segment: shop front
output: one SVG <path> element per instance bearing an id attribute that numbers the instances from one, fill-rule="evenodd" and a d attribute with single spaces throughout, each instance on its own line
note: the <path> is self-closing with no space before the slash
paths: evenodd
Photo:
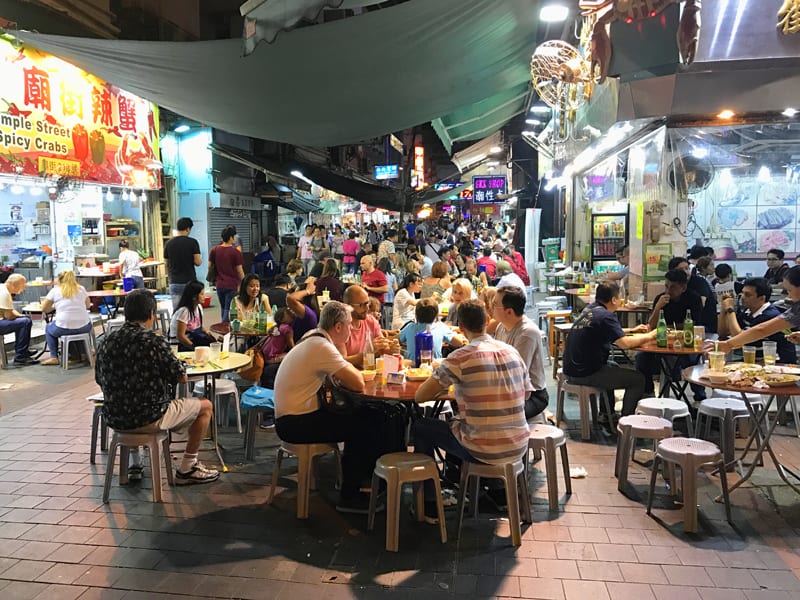
<path id="1" fill-rule="evenodd" d="M 5 271 L 17 271 L 34 283 L 24 299 L 37 299 L 42 290 L 32 289 L 51 281 L 62 270 L 103 263 L 118 256 L 120 240 L 127 240 L 131 248 L 146 256 L 151 252 L 153 213 L 148 207 L 148 194 L 161 186 L 156 109 L 150 103 L 102 81 L 61 60 L 0 39 L 0 78 L 3 82 L 0 104 L 0 259 Z"/>

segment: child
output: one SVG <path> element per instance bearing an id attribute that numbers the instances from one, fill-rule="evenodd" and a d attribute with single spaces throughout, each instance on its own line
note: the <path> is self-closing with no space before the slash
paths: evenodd
<path id="1" fill-rule="evenodd" d="M 438 304 L 431 298 L 426 298 L 419 301 L 415 308 L 416 322 L 410 321 L 403 326 L 400 331 L 400 341 L 406 345 L 405 359 L 415 360 L 415 334 L 425 332 L 428 325 L 430 325 L 430 332 L 433 337 L 433 358 L 442 359 L 442 345 L 445 340 L 452 346 L 456 347 L 467 344 L 467 340 L 461 334 L 457 334 L 446 325 L 437 320 L 439 311 Z"/>
<path id="2" fill-rule="evenodd" d="M 265 362 L 270 363 L 279 363 L 286 354 L 294 345 L 293 331 L 290 324 L 294 318 L 291 312 L 285 307 L 276 310 L 275 318 L 276 324 L 269 330 L 267 341 L 263 344 L 262 352 Z"/>

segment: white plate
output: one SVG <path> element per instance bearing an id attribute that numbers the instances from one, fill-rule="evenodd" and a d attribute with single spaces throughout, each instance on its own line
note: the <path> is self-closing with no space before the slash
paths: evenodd
<path id="1" fill-rule="evenodd" d="M 795 374 L 800 375 L 800 368 L 796 367 L 788 366 L 778 366 L 772 365 L 770 366 L 765 366 L 764 369 L 766 372 L 770 373 Z"/>

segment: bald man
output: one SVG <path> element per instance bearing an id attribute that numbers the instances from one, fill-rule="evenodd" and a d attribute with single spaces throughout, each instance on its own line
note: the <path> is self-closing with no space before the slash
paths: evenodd
<path id="1" fill-rule="evenodd" d="M 352 321 L 350 336 L 345 344 L 338 348 L 350 363 L 358 367 L 363 367 L 363 356 L 367 335 L 368 333 L 371 337 L 376 355 L 381 354 L 381 350 L 385 348 L 384 341 L 379 323 L 369 312 L 369 294 L 363 287 L 356 285 L 350 285 L 343 293 L 343 302 L 352 308 Z"/>
<path id="2" fill-rule="evenodd" d="M 388 283 L 385 274 L 381 271 L 375 268 L 374 260 L 372 255 L 366 255 L 361 258 L 360 265 L 362 272 L 362 285 L 369 295 L 369 296 L 377 298 L 383 305 L 384 295 L 389 290 Z"/>
<path id="3" fill-rule="evenodd" d="M 31 357 L 29 348 L 32 323 L 31 319 L 15 310 L 13 304 L 13 296 L 22 293 L 26 287 L 26 278 L 20 274 L 11 274 L 4 284 L 0 284 L 0 341 L 3 335 L 14 332 L 15 336 L 15 353 L 14 364 L 20 367 L 39 363 Z"/>

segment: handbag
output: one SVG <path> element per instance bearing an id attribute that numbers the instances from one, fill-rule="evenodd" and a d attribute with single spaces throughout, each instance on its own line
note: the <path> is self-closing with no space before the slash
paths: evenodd
<path id="1" fill-rule="evenodd" d="M 327 379 L 320 388 L 317 393 L 320 407 L 321 410 L 332 413 L 349 415 L 354 413 L 359 405 L 351 394 L 334 384 L 330 379 Z"/>
<path id="2" fill-rule="evenodd" d="M 214 285 L 217 277 L 217 270 L 214 262 L 210 262 L 207 272 L 206 279 L 207 282 Z"/>
<path id="3" fill-rule="evenodd" d="M 251 361 L 249 365 L 241 368 L 237 371 L 238 375 L 244 379 L 251 381 L 260 381 L 265 363 L 263 355 L 261 350 L 266 338 L 264 338 L 250 348 L 245 351 L 245 354 L 250 357 Z"/>

